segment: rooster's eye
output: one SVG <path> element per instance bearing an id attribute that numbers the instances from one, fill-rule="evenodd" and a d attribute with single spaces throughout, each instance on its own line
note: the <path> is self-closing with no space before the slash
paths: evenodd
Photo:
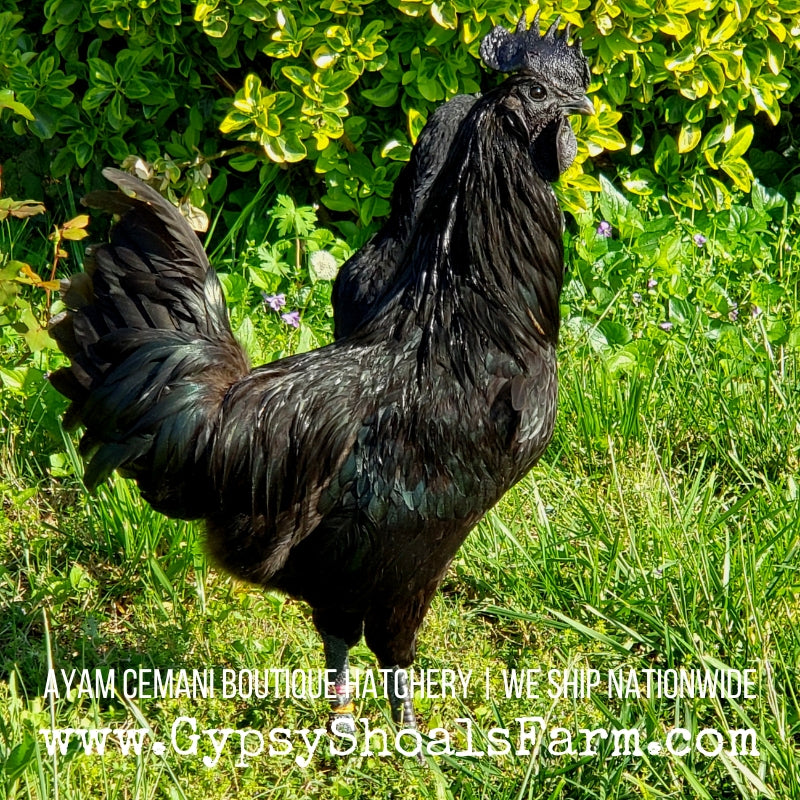
<path id="1" fill-rule="evenodd" d="M 536 101 L 540 101 L 545 99 L 547 95 L 547 91 L 542 85 L 538 84 L 532 84 L 529 90 L 529 93 L 531 98 Z"/>

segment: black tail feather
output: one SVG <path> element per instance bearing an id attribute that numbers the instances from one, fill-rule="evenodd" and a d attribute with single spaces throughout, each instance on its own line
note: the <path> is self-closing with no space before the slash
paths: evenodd
<path id="1" fill-rule="evenodd" d="M 65 418 L 65 426 L 85 425 L 81 449 L 91 457 L 83 480 L 92 490 L 116 470 L 137 479 L 146 499 L 157 509 L 173 516 L 192 518 L 203 515 L 209 487 L 204 454 L 217 424 L 219 407 L 230 385 L 249 372 L 248 360 L 232 335 L 220 284 L 196 235 L 174 206 L 136 178 L 116 170 L 104 170 L 104 175 L 126 192 L 95 191 L 84 199 L 86 205 L 121 215 L 107 242 L 87 252 L 87 270 L 62 284 L 62 298 L 70 310 L 53 319 L 49 331 L 72 363 L 50 376 L 53 385 L 73 402 Z"/>

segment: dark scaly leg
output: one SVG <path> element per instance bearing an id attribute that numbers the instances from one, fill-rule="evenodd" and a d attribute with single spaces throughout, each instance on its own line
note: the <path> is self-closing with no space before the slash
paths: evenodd
<path id="1" fill-rule="evenodd" d="M 316 608 L 313 612 L 313 620 L 316 628 L 322 638 L 325 656 L 326 670 L 332 670 L 334 695 L 330 702 L 331 708 L 329 727 L 337 722 L 336 733 L 355 733 L 354 707 L 349 690 L 349 649 L 355 645 L 362 636 L 363 622 L 360 616 L 341 612 L 337 610 Z"/>
<path id="2" fill-rule="evenodd" d="M 413 705 L 413 699 L 408 681 L 406 669 L 394 665 L 388 668 L 392 670 L 389 679 L 389 700 L 393 719 L 398 726 L 417 730 L 417 723 Z"/>
<path id="3" fill-rule="evenodd" d="M 344 640 L 330 634 L 323 633 L 322 637 L 325 655 L 326 669 L 334 671 L 333 688 L 336 696 L 330 699 L 331 709 L 329 720 L 329 727 L 336 733 L 355 733 L 354 706 L 350 693 L 349 682 L 349 647 Z"/>
<path id="4" fill-rule="evenodd" d="M 416 634 L 429 603 L 429 598 L 426 594 L 411 604 L 397 604 L 386 607 L 373 608 L 365 621 L 365 631 L 366 643 L 376 655 L 382 667 L 392 670 L 389 676 L 389 700 L 394 721 L 400 726 L 417 729 L 417 724 L 406 669 L 414 663 L 416 644 Z M 435 590 L 437 584 L 431 583 L 431 589 Z"/>
<path id="5" fill-rule="evenodd" d="M 413 705 L 413 700 L 407 674 L 407 669 L 395 665 L 390 667 L 391 671 L 389 678 L 389 700 L 394 722 L 400 728 L 417 730 L 418 727 Z M 422 750 L 415 755 L 417 762 L 424 766 L 426 761 Z"/>

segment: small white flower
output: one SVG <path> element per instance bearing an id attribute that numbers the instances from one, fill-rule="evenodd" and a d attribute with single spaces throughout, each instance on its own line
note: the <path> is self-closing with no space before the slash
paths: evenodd
<path id="1" fill-rule="evenodd" d="M 328 251 L 322 250 L 318 250 L 310 253 L 310 267 L 314 277 L 318 280 L 332 280 L 336 277 L 339 267 L 335 258 Z"/>

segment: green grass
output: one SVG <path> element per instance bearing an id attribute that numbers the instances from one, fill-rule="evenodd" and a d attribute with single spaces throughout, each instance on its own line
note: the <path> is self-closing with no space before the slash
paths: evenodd
<path id="1" fill-rule="evenodd" d="M 486 758 L 441 756 L 421 767 L 412 759 L 317 756 L 306 770 L 287 757 L 259 757 L 243 769 L 229 752 L 210 770 L 196 757 L 119 754 L 47 756 L 40 727 L 146 727 L 165 738 L 176 717 L 194 716 L 202 728 L 313 728 L 326 723 L 325 703 L 312 700 L 101 700 L 42 697 L 47 668 L 322 668 L 321 648 L 304 605 L 235 583 L 208 566 L 197 528 L 160 517 L 139 500 L 134 485 L 117 477 L 90 498 L 79 483 L 80 459 L 54 422 L 61 404 L 34 369 L 28 388 L 5 392 L 2 400 L 0 570 L 0 789 L 8 798 L 294 798 L 313 797 L 622 800 L 629 798 L 800 798 L 800 705 L 798 701 L 800 500 L 796 478 L 800 452 L 797 351 L 760 346 L 757 325 L 740 333 L 751 354 L 744 370 L 732 370 L 705 336 L 673 339 L 649 370 L 612 374 L 604 357 L 565 335 L 560 358 L 560 413 L 555 436 L 544 459 L 478 526 L 459 553 L 421 631 L 417 667 L 491 670 L 492 693 L 416 702 L 422 728 L 458 729 L 457 718 L 473 720 L 475 745 L 484 748 L 487 729 L 537 714 L 564 728 L 634 727 L 660 738 L 672 727 L 756 730 L 760 756 L 731 757 L 615 756 L 606 742 L 597 756 L 550 756 L 542 746 L 531 754 Z M 506 698 L 501 688 L 502 669 L 595 669 L 752 668 L 758 675 L 756 698 L 743 701 L 647 697 Z M 385 702 L 367 699 L 357 709 L 375 726 L 389 724 Z M 351 655 L 356 669 L 376 667 L 363 643 Z"/>

